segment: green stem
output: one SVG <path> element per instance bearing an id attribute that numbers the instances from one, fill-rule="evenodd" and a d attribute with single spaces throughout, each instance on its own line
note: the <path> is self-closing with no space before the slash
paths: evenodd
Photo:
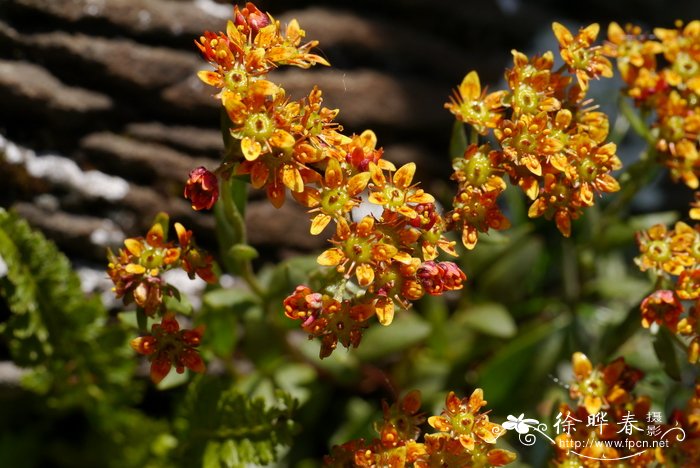
<path id="1" fill-rule="evenodd" d="M 236 244 L 247 245 L 247 236 L 244 218 L 236 206 L 232 198 L 232 178 L 223 180 L 221 193 L 224 209 L 225 216 L 234 231 L 236 239 Z M 247 284 L 253 293 L 261 299 L 265 298 L 266 294 L 265 290 L 260 284 L 253 270 L 251 259 L 246 258 L 237 260 L 241 266 L 240 275 Z"/>
<path id="2" fill-rule="evenodd" d="M 246 244 L 246 238 L 247 236 L 245 228 L 245 222 L 241 214 L 237 208 L 232 198 L 231 189 L 231 178 L 223 180 L 221 195 L 224 206 L 224 212 L 227 220 L 234 230 L 236 237 L 236 243 Z"/>
<path id="3" fill-rule="evenodd" d="M 619 101 L 619 108 L 621 112 L 628 121 L 634 131 L 647 142 L 647 144 L 651 147 L 655 146 L 656 141 L 654 137 L 651 133 L 648 126 L 645 121 L 645 116 L 639 114 L 625 97 L 621 97 Z"/>
<path id="4" fill-rule="evenodd" d="M 479 143 L 479 132 L 472 126 L 470 127 L 469 144 L 473 144 L 478 145 Z"/>
<path id="5" fill-rule="evenodd" d="M 618 195 L 606 208 L 603 212 L 604 224 L 615 218 L 617 218 L 623 208 L 627 206 L 634 196 L 643 188 L 649 184 L 652 179 L 656 176 L 658 167 L 656 163 L 656 151 L 654 147 L 650 145 L 648 149 L 638 161 L 629 167 L 629 168 L 620 178 L 621 189 Z"/>
<path id="6" fill-rule="evenodd" d="M 266 292 L 259 282 L 255 274 L 254 274 L 251 262 L 248 260 L 245 261 L 241 272 L 241 276 L 250 288 L 253 293 L 261 299 L 264 299 L 266 296 Z"/>
<path id="7" fill-rule="evenodd" d="M 572 240 L 568 238 L 564 238 L 562 241 L 562 272 L 564 292 L 565 299 L 569 304 L 573 304 L 579 296 L 580 290 L 579 286 L 578 261 L 576 248 Z"/>

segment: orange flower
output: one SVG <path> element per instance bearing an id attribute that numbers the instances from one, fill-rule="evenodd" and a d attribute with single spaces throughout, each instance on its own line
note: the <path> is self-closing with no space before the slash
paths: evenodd
<path id="1" fill-rule="evenodd" d="M 117 256 L 110 250 L 108 254 L 109 263 L 107 272 L 114 284 L 114 291 L 117 298 L 123 297 L 126 304 L 134 302 L 145 311 L 147 315 L 152 315 L 162 307 L 163 291 L 167 290 L 168 286 L 160 276 L 162 272 L 175 266 L 180 261 L 181 249 L 173 244 L 165 242 L 162 225 L 156 222 L 151 228 L 145 238 L 129 238 L 124 241 L 125 249 L 120 249 Z"/>
<path id="2" fill-rule="evenodd" d="M 361 287 L 368 287 L 375 279 L 375 270 L 382 268 L 382 262 L 387 262 L 398 253 L 398 249 L 393 245 L 382 241 L 382 234 L 375 229 L 375 219 L 367 215 L 358 223 L 353 223 L 349 226 L 343 218 L 338 219 L 336 237 L 331 241 L 338 246 L 327 250 L 318 257 L 318 264 L 325 266 L 335 266 L 339 272 L 348 277 L 354 272 Z"/>
<path id="3" fill-rule="evenodd" d="M 656 56 L 664 50 L 662 46 L 659 42 L 643 38 L 641 28 L 630 24 L 626 25 L 624 31 L 617 23 L 611 22 L 608 28 L 608 38 L 609 42 L 605 44 L 603 48 L 605 55 L 616 58 L 617 66 L 622 78 L 626 83 L 631 84 L 635 82 L 641 68 L 652 69 L 656 69 Z"/>
<path id="4" fill-rule="evenodd" d="M 506 79 L 512 92 L 511 105 L 515 115 L 526 114 L 537 114 L 542 111 L 549 112 L 556 111 L 561 108 L 561 102 L 556 95 L 562 95 L 564 87 L 568 85 L 569 79 L 557 73 L 552 73 L 551 69 L 554 61 L 551 51 L 546 52 L 543 56 L 530 59 L 520 52 L 512 50 L 514 67 L 506 72 Z"/>
<path id="5" fill-rule="evenodd" d="M 670 68 L 666 68 L 662 71 L 665 80 L 673 86 L 677 86 L 682 89 L 687 89 L 696 94 L 700 94 L 700 20 L 694 20 L 683 26 L 682 22 L 677 22 L 677 29 L 654 28 L 654 35 L 661 40 L 664 56 L 671 64 Z"/>
<path id="6" fill-rule="evenodd" d="M 346 171 L 336 159 L 329 159 L 325 172 L 323 183 L 320 189 L 308 188 L 303 192 L 295 197 L 300 203 L 311 208 L 310 213 L 317 213 L 312 221 L 310 231 L 312 235 L 320 234 L 332 219 L 337 219 L 344 216 L 359 204 L 358 196 L 366 187 L 370 179 L 370 172 L 362 172 L 349 177 Z"/>
<path id="7" fill-rule="evenodd" d="M 365 327 L 364 323 L 372 315 L 373 309 L 369 304 L 361 304 L 351 305 L 349 301 L 340 302 L 325 294 L 314 292 L 308 287 L 301 285 L 296 288 L 294 292 L 284 300 L 284 307 L 285 315 L 289 318 L 302 321 L 301 327 L 312 337 L 317 337 L 321 339 L 320 358 L 325 358 L 331 354 L 339 342 L 346 347 L 357 347 L 361 341 L 362 331 Z"/>
<path id="8" fill-rule="evenodd" d="M 225 87 L 233 91 L 241 90 L 252 78 L 267 74 L 279 65 L 289 65 L 306 68 L 316 64 L 328 65 L 328 61 L 317 55 L 308 52 L 319 43 L 313 41 L 300 45 L 305 34 L 296 20 L 290 21 L 284 33 L 281 31 L 280 24 L 270 15 L 262 12 L 249 2 L 242 10 L 234 8 L 234 20 L 227 23 L 226 34 L 206 32 L 196 43 L 207 61 L 216 66 L 216 71 L 201 71 L 198 76 L 206 83 L 220 88 Z"/>
<path id="9" fill-rule="evenodd" d="M 126 305 L 134 301 L 149 317 L 162 310 L 164 294 L 174 294 L 175 289 L 162 279 L 162 273 L 173 268 L 183 268 L 192 278 L 196 274 L 210 283 L 216 280 L 212 270 L 213 257 L 196 248 L 191 233 L 178 223 L 174 224 L 178 234 L 179 246 L 172 242 L 166 242 L 163 224 L 156 222 L 150 229 L 146 237 L 130 238 L 124 241 L 125 248 L 120 250 L 116 255 L 110 250 L 108 254 L 109 263 L 107 272 L 114 284 L 114 291 L 117 298 L 123 297 Z M 166 216 L 164 224 L 168 221 Z"/>
<path id="10" fill-rule="evenodd" d="M 450 102 L 445 104 L 446 108 L 457 117 L 457 119 L 472 126 L 481 134 L 486 134 L 489 128 L 495 128 L 503 117 L 505 91 L 499 91 L 486 95 L 486 89 L 482 90 L 479 78 L 477 72 L 472 71 L 465 76 L 459 87 L 450 98 Z"/>
<path id="11" fill-rule="evenodd" d="M 449 225 L 455 227 L 461 231 L 461 239 L 464 246 L 470 250 L 474 248 L 478 240 L 478 232 L 486 232 L 490 229 L 501 230 L 510 228 L 510 221 L 503 215 L 497 201 L 501 191 L 491 191 L 485 192 L 474 188 L 466 187 L 455 196 L 453 203 L 453 210 L 446 215 Z"/>
<path id="12" fill-rule="evenodd" d="M 640 307 L 642 315 L 642 326 L 648 328 L 654 323 L 666 325 L 670 330 L 675 331 L 679 322 L 680 316 L 683 312 L 683 307 L 677 295 L 672 290 L 657 290 L 645 298 L 641 303 Z"/>
<path id="13" fill-rule="evenodd" d="M 630 367 L 625 363 L 623 358 L 619 358 L 607 365 L 594 368 L 587 356 L 577 351 L 572 357 L 572 362 L 575 380 L 570 387 L 571 397 L 579 400 L 579 404 L 582 404 L 590 415 L 596 414 L 602 409 L 608 409 L 611 404 L 619 405 L 630 400 L 629 392 L 643 375 L 639 370 Z"/>
<path id="14" fill-rule="evenodd" d="M 641 255 L 634 259 L 642 272 L 651 269 L 657 276 L 663 272 L 678 276 L 692 261 L 688 257 L 686 249 L 688 228 L 684 223 L 678 222 L 674 231 L 670 232 L 664 225 L 658 224 L 653 226 L 646 231 L 638 232 L 636 236 Z M 676 237 L 676 231 L 683 231 L 686 235 Z"/>
<path id="15" fill-rule="evenodd" d="M 456 440 L 468 451 L 473 451 L 477 445 L 485 443 L 494 444 L 499 436 L 506 432 L 499 424 L 490 422 L 487 414 L 478 412 L 487 403 L 483 398 L 483 390 L 476 388 L 470 397 L 461 399 L 456 396 L 454 392 L 449 392 L 446 398 L 445 408 L 440 416 L 432 416 L 428 419 L 428 423 L 437 430 Z"/>
<path id="16" fill-rule="evenodd" d="M 151 363 L 150 373 L 152 381 L 156 384 L 165 378 L 174 364 L 177 373 L 183 373 L 185 368 L 202 374 L 205 370 L 205 365 L 200 356 L 194 348 L 199 346 L 204 329 L 202 325 L 192 330 L 181 330 L 178 323 L 173 314 L 166 314 L 160 324 L 152 324 L 152 335 L 146 335 L 133 339 L 130 344 L 136 352 L 148 356 Z"/>
<path id="17" fill-rule="evenodd" d="M 598 46 L 593 46 L 599 32 L 599 25 L 595 23 L 579 30 L 579 32 L 575 37 L 566 27 L 554 21 L 552 28 L 560 46 L 560 54 L 563 60 L 576 75 L 580 88 L 584 94 L 588 88 L 589 79 L 601 76 L 612 77 L 612 66 L 609 60 L 602 55 L 602 49 Z"/>
<path id="18" fill-rule="evenodd" d="M 434 203 L 434 197 L 428 193 L 411 185 L 416 168 L 415 163 L 408 163 L 401 167 L 387 180 L 380 166 L 374 163 L 370 163 L 369 168 L 372 182 L 370 189 L 369 201 L 382 206 L 386 209 L 399 213 L 410 219 L 416 218 L 418 214 L 415 210 L 414 204 Z"/>

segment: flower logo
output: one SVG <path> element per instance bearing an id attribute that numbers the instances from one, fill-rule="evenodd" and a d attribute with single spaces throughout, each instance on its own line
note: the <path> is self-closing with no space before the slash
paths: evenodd
<path id="1" fill-rule="evenodd" d="M 539 424 L 539 420 L 528 418 L 524 418 L 524 412 L 517 417 L 510 415 L 507 416 L 507 421 L 502 424 L 502 427 L 508 430 L 516 430 L 520 434 L 527 434 L 532 426 L 535 426 Z"/>

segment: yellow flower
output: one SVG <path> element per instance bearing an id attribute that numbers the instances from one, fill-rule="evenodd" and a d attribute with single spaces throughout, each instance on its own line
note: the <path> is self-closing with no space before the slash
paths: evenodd
<path id="1" fill-rule="evenodd" d="M 593 46 L 600 29 L 599 25 L 595 23 L 579 30 L 579 33 L 575 36 L 565 27 L 559 23 L 553 22 L 552 27 L 560 46 L 560 55 L 569 68 L 574 71 L 583 94 L 587 92 L 589 80 L 601 76 L 612 77 L 612 66 L 609 60 L 602 55 L 602 49 L 598 46 Z"/>
<path id="2" fill-rule="evenodd" d="M 656 56 L 664 50 L 662 46 L 659 42 L 643 38 L 640 27 L 628 24 L 623 31 L 619 24 L 612 22 L 608 28 L 608 41 L 603 48 L 605 54 L 611 57 L 615 57 L 617 62 L 617 66 L 622 78 L 626 83 L 631 84 L 634 82 L 641 68 L 656 69 Z"/>
<path id="3" fill-rule="evenodd" d="M 540 57 L 535 57 L 531 60 L 525 55 L 520 52 L 512 50 L 514 67 L 506 72 L 506 78 L 509 87 L 512 91 L 510 102 L 516 116 L 523 113 L 530 114 L 536 114 L 542 111 L 548 112 L 560 110 L 562 102 L 555 96 L 563 94 L 563 90 L 568 84 L 570 80 L 557 73 L 552 73 L 551 69 L 553 65 L 553 54 L 549 51 Z"/>
<path id="4" fill-rule="evenodd" d="M 469 397 L 461 399 L 456 396 L 454 392 L 448 392 L 445 403 L 445 408 L 440 416 L 432 416 L 428 419 L 428 423 L 439 432 L 447 434 L 450 438 L 455 439 L 470 453 L 483 444 L 494 444 L 499 436 L 506 432 L 499 424 L 490 422 L 487 414 L 479 412 L 487 403 L 483 398 L 483 391 L 478 387 Z"/>
<path id="5" fill-rule="evenodd" d="M 338 247 L 333 247 L 323 252 L 317 260 L 320 265 L 327 266 L 335 266 L 339 272 L 348 277 L 354 272 L 360 287 L 366 287 L 374 282 L 376 271 L 383 267 L 382 263 L 390 260 L 398 253 L 398 249 L 393 245 L 382 241 L 382 234 L 375 229 L 375 220 L 370 216 L 366 216 L 360 222 L 349 225 L 342 217 L 338 221 L 336 234 L 332 242 Z"/>
<path id="6" fill-rule="evenodd" d="M 401 167 L 387 180 L 380 166 L 374 163 L 369 163 L 369 168 L 372 183 L 370 189 L 369 201 L 391 211 L 397 212 L 410 219 L 416 218 L 418 214 L 415 209 L 415 204 L 434 203 L 434 197 L 415 186 L 410 186 L 415 173 L 416 167 L 415 163 L 410 162 Z"/>
<path id="7" fill-rule="evenodd" d="M 640 256 L 635 258 L 635 262 L 639 267 L 641 271 L 651 270 L 659 276 L 663 272 L 673 275 L 680 275 L 687 266 L 692 264 L 693 260 L 688 256 L 688 246 L 693 242 L 689 237 L 694 231 L 684 223 L 678 222 L 674 231 L 669 232 L 665 226 L 660 224 L 655 225 L 645 231 L 638 232 L 636 237 L 640 252 Z"/>
<path id="8" fill-rule="evenodd" d="M 461 121 L 473 126 L 479 133 L 486 134 L 489 128 L 495 128 L 503 118 L 504 100 L 506 92 L 502 91 L 486 94 L 486 89 L 482 90 L 479 78 L 477 72 L 472 71 L 465 76 L 459 87 L 450 98 L 450 102 L 445 104 L 445 107 Z"/>
<path id="9" fill-rule="evenodd" d="M 309 188 L 296 197 L 299 202 L 311 209 L 311 213 L 317 213 L 312 221 L 310 231 L 312 235 L 320 234 L 332 219 L 337 219 L 344 216 L 360 203 L 357 196 L 364 190 L 370 179 L 370 172 L 362 172 L 349 177 L 346 171 L 337 160 L 329 158 L 321 189 Z"/>

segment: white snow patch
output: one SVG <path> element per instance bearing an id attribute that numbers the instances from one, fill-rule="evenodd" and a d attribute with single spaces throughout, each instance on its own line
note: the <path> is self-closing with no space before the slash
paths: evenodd
<path id="1" fill-rule="evenodd" d="M 188 275 L 184 270 L 178 269 L 166 271 L 162 276 L 165 281 L 178 289 L 181 294 L 185 295 L 195 310 L 200 309 L 202 302 L 201 298 L 207 283 L 199 277 L 195 277 L 195 280 L 190 279 Z"/>
<path id="2" fill-rule="evenodd" d="M 119 307 L 121 301 L 117 299 L 112 291 L 113 284 L 104 269 L 100 269 L 84 266 L 79 266 L 75 270 L 80 279 L 82 291 L 87 294 L 99 294 L 101 300 L 105 307 L 110 309 Z"/>
<path id="3" fill-rule="evenodd" d="M 227 19 L 231 18 L 233 12 L 233 8 L 229 5 L 222 4 L 215 2 L 212 0 L 195 0 L 194 5 L 204 12 L 212 16 L 223 19 Z"/>
<path id="4" fill-rule="evenodd" d="M 105 247 L 113 246 L 121 243 L 126 237 L 124 233 L 110 220 L 106 219 L 102 221 L 102 226 L 94 230 L 90 235 L 90 239 L 93 244 Z"/>
<path id="5" fill-rule="evenodd" d="M 30 175 L 36 178 L 44 179 L 58 185 L 66 186 L 90 198 L 101 198 L 112 201 L 121 200 L 129 191 L 129 185 L 127 181 L 119 177 L 112 176 L 96 170 L 82 171 L 75 162 L 65 157 L 51 154 L 39 156 L 33 151 L 19 146 L 0 135 L 0 153 L 4 153 L 6 161 L 12 164 L 25 166 Z"/>

